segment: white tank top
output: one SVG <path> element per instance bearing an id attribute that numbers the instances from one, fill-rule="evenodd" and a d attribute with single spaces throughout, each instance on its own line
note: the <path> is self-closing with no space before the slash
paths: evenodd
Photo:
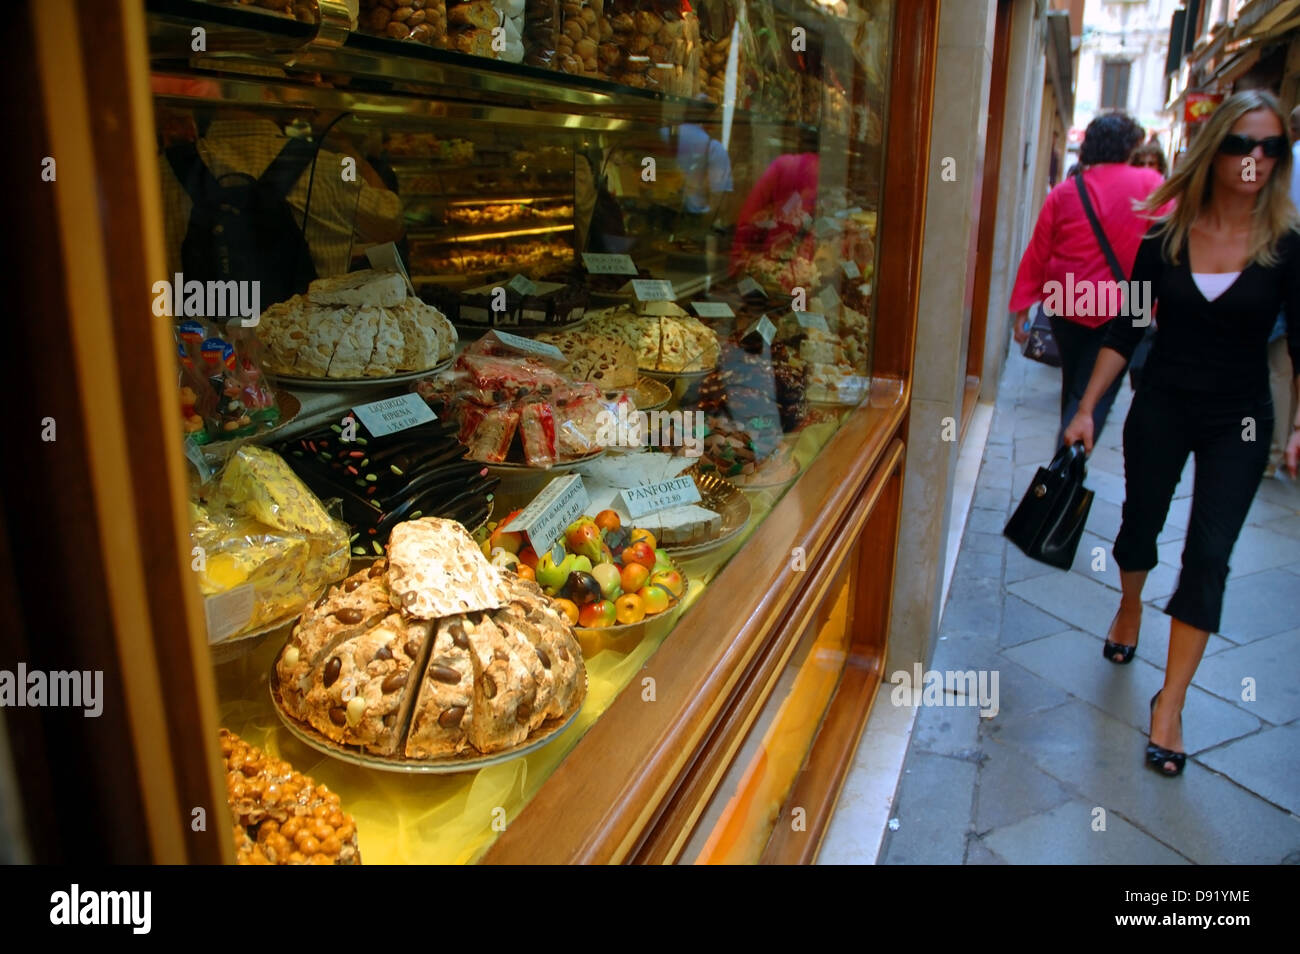
<path id="1" fill-rule="evenodd" d="M 1204 298 L 1208 301 L 1212 301 L 1224 293 L 1235 281 L 1240 274 L 1240 271 L 1228 273 L 1191 273 L 1194 281 Z"/>

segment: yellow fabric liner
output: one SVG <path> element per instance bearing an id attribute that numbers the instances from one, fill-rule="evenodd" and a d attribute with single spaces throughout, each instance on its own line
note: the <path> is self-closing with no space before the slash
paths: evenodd
<path id="1" fill-rule="evenodd" d="M 474 862 L 485 852 L 504 825 L 514 819 L 565 756 L 647 662 L 672 629 L 674 618 L 651 623 L 639 641 L 631 635 L 627 649 L 606 648 L 587 658 L 588 695 L 574 723 L 551 743 L 525 756 L 474 771 L 449 775 L 425 775 L 381 771 L 325 756 L 295 739 L 280 722 L 269 697 L 268 675 L 282 642 L 270 639 L 247 656 L 216 668 L 222 724 L 248 741 L 288 761 L 300 771 L 339 794 L 345 810 L 355 817 L 363 862 L 385 864 L 450 864 Z M 700 593 L 768 513 L 785 488 L 749 492 L 752 508 L 749 526 L 737 539 L 707 555 L 678 561 L 690 581 L 680 612 L 687 613 Z M 796 441 L 795 455 L 804 470 L 839 424 L 836 420 L 805 427 Z"/>

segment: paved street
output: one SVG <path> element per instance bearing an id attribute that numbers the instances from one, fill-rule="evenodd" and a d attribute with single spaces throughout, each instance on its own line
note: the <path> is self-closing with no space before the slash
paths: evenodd
<path id="1" fill-rule="evenodd" d="M 1102 639 L 1118 605 L 1120 580 L 1109 549 L 1119 528 L 1123 494 L 1122 424 L 1132 396 L 1126 385 L 1090 462 L 1088 484 L 1097 494 L 1074 568 L 1067 573 L 1030 561 L 1001 537 L 1002 526 L 1038 467 L 1050 459 L 1057 423 L 1059 372 L 1012 354 L 1007 364 L 931 667 L 935 670 L 997 670 L 1001 711 L 982 720 L 976 707 L 923 707 L 919 713 L 891 815 L 898 827 L 886 834 L 878 861 L 889 864 L 1300 863 L 1300 487 L 1265 479 L 1233 555 L 1221 632 L 1212 635 L 1183 714 L 1189 761 L 1183 778 L 1163 779 L 1143 766 L 1150 698 L 1162 683 L 1169 624 L 1161 609 L 1175 584 L 1191 499 L 1193 464 L 1185 470 L 1160 541 L 1160 566 L 1150 574 L 1138 655 L 1129 667 L 1110 665 L 1101 658 Z M 1243 702 L 1243 680 L 1254 680 L 1255 699 Z M 1093 568 L 1098 546 L 1106 564 Z"/>

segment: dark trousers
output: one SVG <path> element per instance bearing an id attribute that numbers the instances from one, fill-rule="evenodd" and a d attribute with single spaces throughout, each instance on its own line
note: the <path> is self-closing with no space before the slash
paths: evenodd
<path id="1" fill-rule="evenodd" d="M 1055 447 L 1060 448 L 1063 444 L 1064 431 L 1076 413 L 1086 389 L 1105 334 L 1105 325 L 1092 329 L 1067 319 L 1049 314 L 1049 320 L 1062 360 L 1061 422 L 1058 432 Z M 1122 373 L 1100 398 L 1094 410 L 1094 442 L 1099 443 L 1102 431 L 1123 379 Z"/>
<path id="2" fill-rule="evenodd" d="M 1211 632 L 1218 630 L 1228 569 L 1228 561 L 1267 464 L 1273 419 L 1272 399 L 1268 394 L 1252 397 L 1170 391 L 1144 383 L 1135 396 L 1124 427 L 1124 447 L 1126 496 L 1121 527 L 1112 552 L 1121 570 L 1138 571 L 1154 569 L 1158 558 L 1156 540 L 1164 525 L 1172 496 L 1189 454 L 1196 456 L 1192 503 L 1178 586 L 1164 612 L 1191 626 Z"/>

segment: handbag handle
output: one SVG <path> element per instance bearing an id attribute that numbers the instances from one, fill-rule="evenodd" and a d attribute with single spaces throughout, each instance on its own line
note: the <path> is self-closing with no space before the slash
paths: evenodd
<path id="1" fill-rule="evenodd" d="M 1077 476 L 1081 478 L 1085 475 L 1086 459 L 1086 452 L 1082 442 L 1076 440 L 1075 444 L 1063 446 L 1059 449 L 1048 468 L 1054 474 Z"/>

